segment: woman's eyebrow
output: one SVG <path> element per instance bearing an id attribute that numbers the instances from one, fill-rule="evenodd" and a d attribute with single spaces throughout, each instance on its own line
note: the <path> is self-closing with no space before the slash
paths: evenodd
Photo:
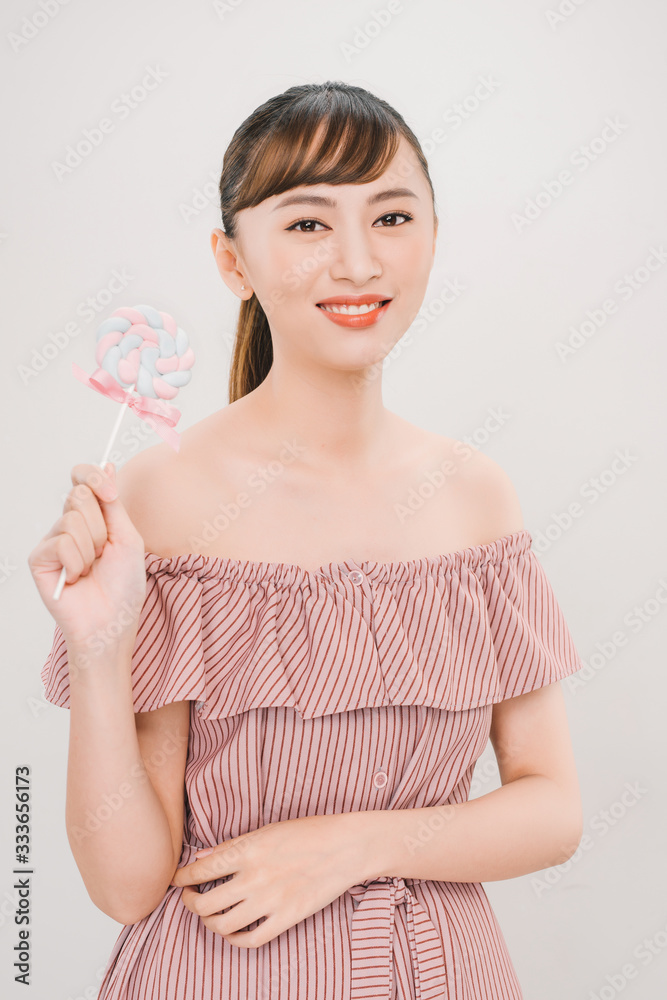
<path id="1" fill-rule="evenodd" d="M 294 204 L 308 204 L 319 205 L 333 208 L 337 208 L 337 202 L 333 199 L 325 196 L 317 195 L 309 195 L 304 193 L 291 195 L 282 200 L 274 207 L 273 211 Z M 369 196 L 366 203 L 370 205 L 389 198 L 404 197 L 411 197 L 418 198 L 418 195 L 409 189 L 404 187 L 397 187 L 388 189 Z"/>

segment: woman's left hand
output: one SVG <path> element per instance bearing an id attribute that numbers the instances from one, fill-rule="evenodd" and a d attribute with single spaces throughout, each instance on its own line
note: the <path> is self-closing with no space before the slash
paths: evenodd
<path id="1" fill-rule="evenodd" d="M 275 822 L 217 845 L 210 854 L 176 870 L 171 885 L 184 887 L 181 898 L 185 906 L 201 918 L 206 927 L 237 946 L 254 948 L 266 943 L 290 927 L 323 908 L 354 884 L 372 877 L 368 865 L 374 853 L 367 813 L 343 813 L 330 815 L 316 815 Z M 191 887 L 231 874 L 233 878 L 202 893 Z M 250 931 L 239 930 L 263 917 L 267 918 Z M 234 907 L 223 914 L 219 911 Z"/>

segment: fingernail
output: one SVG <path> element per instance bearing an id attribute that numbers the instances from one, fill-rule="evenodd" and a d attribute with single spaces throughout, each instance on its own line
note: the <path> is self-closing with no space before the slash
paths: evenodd
<path id="1" fill-rule="evenodd" d="M 115 468 L 112 462 L 106 462 L 103 468 L 103 470 L 107 476 L 113 480 L 113 484 L 108 484 L 103 487 L 100 492 L 102 497 L 105 501 L 112 501 L 116 499 L 119 494 L 115 484 Z"/>
<path id="2" fill-rule="evenodd" d="M 197 857 L 203 857 L 213 852 L 214 848 L 209 848 L 205 849 L 202 849 L 197 851 L 195 855 Z"/>

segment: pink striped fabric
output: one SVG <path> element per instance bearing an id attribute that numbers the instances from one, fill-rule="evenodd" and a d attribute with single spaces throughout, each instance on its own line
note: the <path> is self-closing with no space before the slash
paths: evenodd
<path id="1" fill-rule="evenodd" d="M 409 809 L 466 801 L 475 763 L 487 744 L 493 704 L 559 680 L 583 666 L 555 596 L 525 529 L 490 542 L 436 557 L 388 563 L 344 561 L 310 572 L 292 564 L 257 562 L 191 554 L 167 557 L 146 552 L 147 590 L 132 661 L 134 711 L 147 711 L 175 701 L 191 700 L 182 867 L 197 851 L 266 825 L 299 816 L 379 809 Z M 521 989 L 499 926 L 481 884 L 404 878 L 398 875 L 356 883 L 328 905 L 257 949 L 237 948 L 209 930 L 180 901 L 181 890 L 172 885 L 150 916 L 121 930 L 107 965 L 98 1000 L 255 1000 L 375 1000 L 379 998 L 426 1000 L 522 1000 Z M 47 699 L 69 708 L 68 652 L 58 626 L 41 675 Z M 225 878 L 201 885 L 201 892 L 224 882 Z"/>

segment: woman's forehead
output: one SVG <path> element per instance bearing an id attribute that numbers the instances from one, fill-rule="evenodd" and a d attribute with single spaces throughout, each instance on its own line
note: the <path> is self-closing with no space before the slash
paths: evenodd
<path id="1" fill-rule="evenodd" d="M 342 202 L 351 201 L 371 205 L 389 197 L 403 197 L 416 200 L 422 197 L 422 189 L 428 186 L 420 168 L 412 169 L 392 170 L 390 163 L 387 169 L 373 181 L 336 184 L 323 182 L 297 185 L 265 199 L 263 203 L 269 210 L 274 211 L 296 204 L 311 204 L 334 209 Z"/>

